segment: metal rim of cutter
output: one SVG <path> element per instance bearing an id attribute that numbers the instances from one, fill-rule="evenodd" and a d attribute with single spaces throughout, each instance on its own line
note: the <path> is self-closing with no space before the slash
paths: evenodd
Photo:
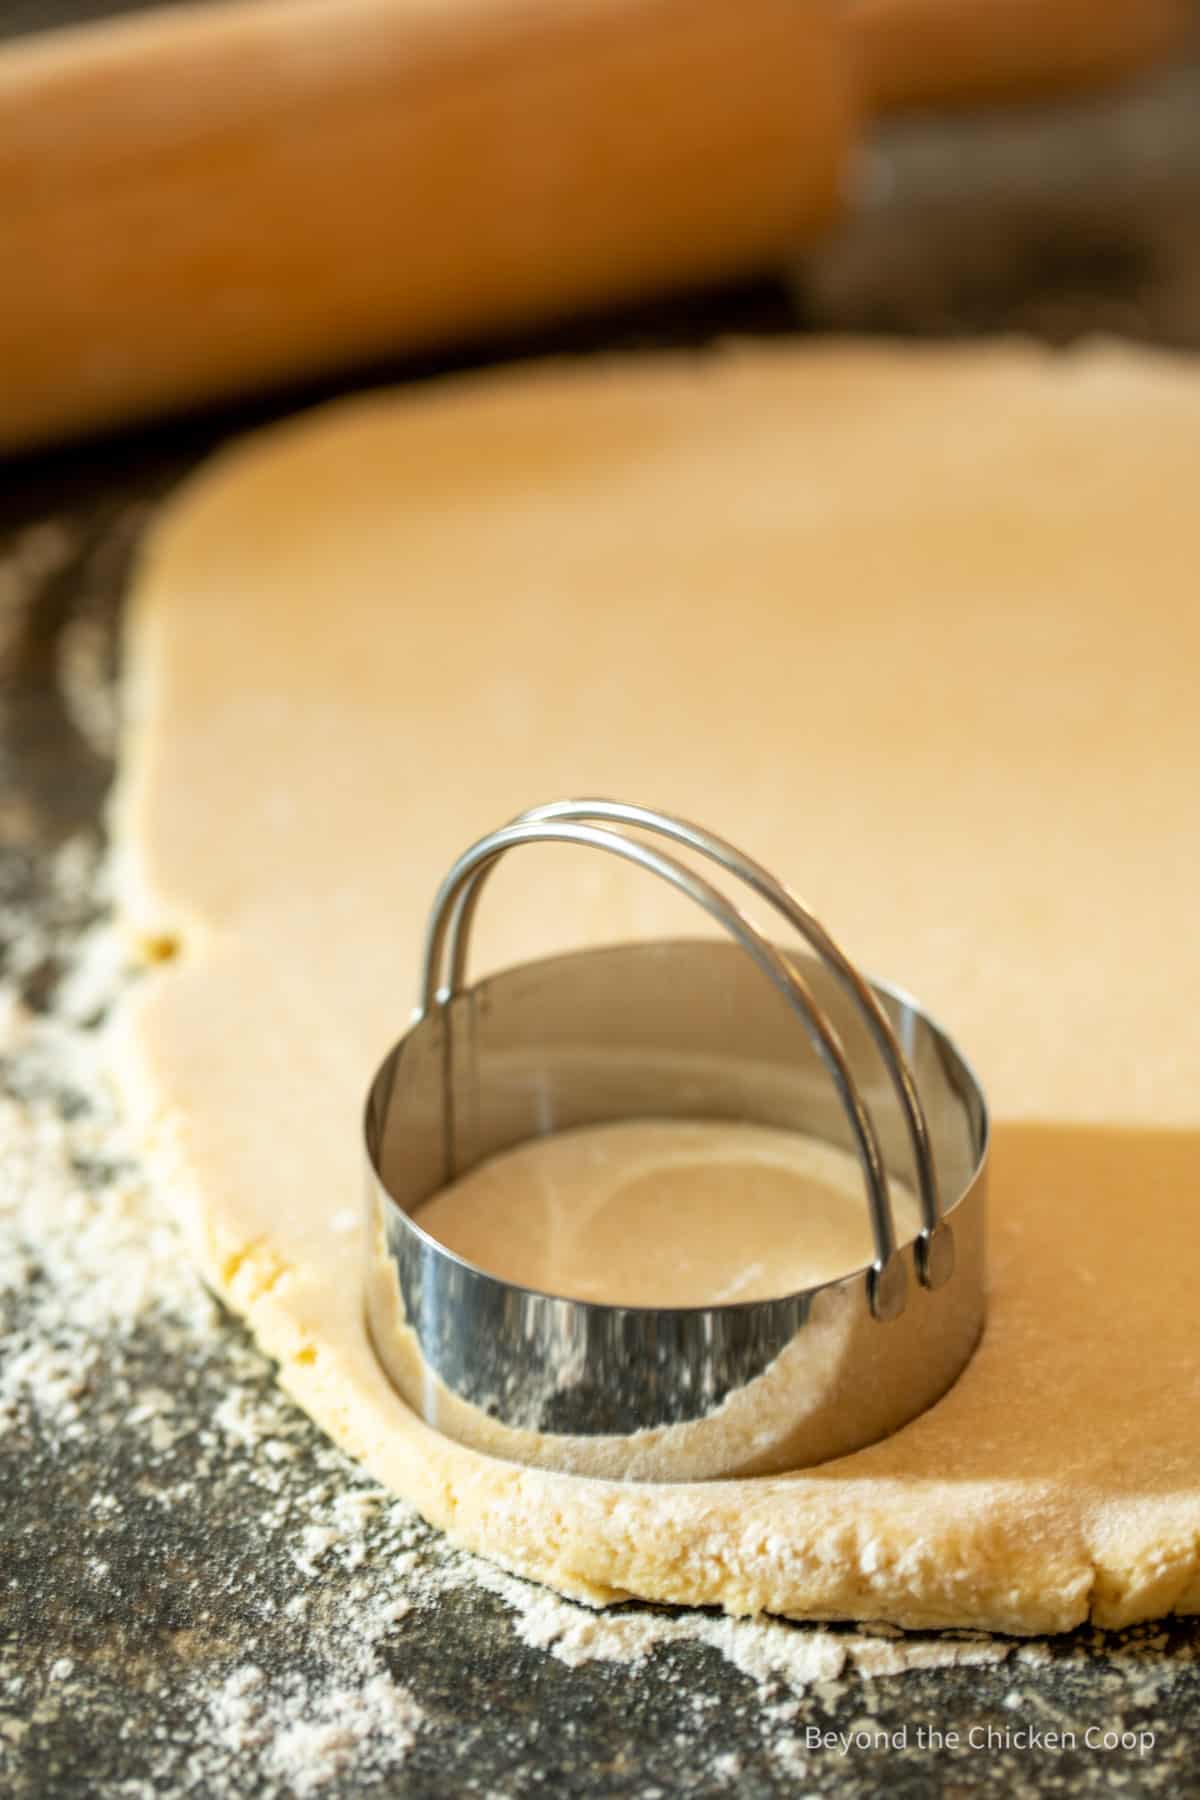
<path id="1" fill-rule="evenodd" d="M 432 907 L 424 948 L 420 1001 L 409 1031 L 386 1060 L 372 1087 L 367 1119 L 370 1190 L 387 1250 L 382 1260 L 399 1268 L 416 1248 L 424 1271 L 418 1295 L 411 1267 L 383 1304 L 378 1281 L 368 1280 L 368 1317 L 377 1354 L 404 1396 L 453 1435 L 471 1437 L 461 1418 L 447 1426 L 448 1411 L 435 1392 L 449 1371 L 451 1392 L 474 1393 L 501 1427 L 531 1417 L 527 1399 L 517 1406 L 512 1371 L 482 1384 L 467 1379 L 450 1342 L 466 1302 L 463 1279 L 485 1284 L 485 1303 L 507 1293 L 582 1314 L 657 1315 L 664 1323 L 687 1314 L 733 1312 L 739 1303 L 707 1308 L 620 1308 L 536 1293 L 478 1271 L 426 1236 L 409 1212 L 462 1172 L 458 1091 L 468 1002 L 504 978 L 472 991 L 465 980 L 471 930 L 486 878 L 506 852 L 523 844 L 559 842 L 598 849 L 631 862 L 685 893 L 723 928 L 798 1017 L 843 1109 L 849 1137 L 862 1169 L 874 1248 L 873 1262 L 859 1276 L 871 1318 L 880 1325 L 900 1320 L 908 1300 L 907 1260 L 927 1295 L 954 1285 L 957 1261 L 954 1229 L 943 1205 L 929 1124 L 915 1075 L 899 1042 L 898 1025 L 910 1039 L 918 1026 L 938 1042 L 956 1094 L 973 1124 L 968 1178 L 956 1206 L 978 1190 L 981 1209 L 987 1142 L 986 1108 L 976 1078 L 943 1033 L 905 995 L 865 980 L 813 914 L 766 869 L 711 831 L 659 811 L 610 800 L 564 800 L 528 810 L 478 841 L 459 857 L 440 885 Z M 813 991 L 813 975 L 830 975 L 863 1026 L 883 1070 L 907 1142 L 923 1224 L 909 1246 L 898 1247 L 885 1154 L 875 1120 L 829 1010 Z M 424 1033 L 426 1053 L 436 1037 L 440 1066 L 440 1160 L 435 1180 L 426 1172 L 416 1199 L 397 1176 L 393 1126 L 405 1047 L 411 1063 Z M 816 956 L 807 979 L 798 959 L 773 944 L 745 914 L 695 869 L 644 842 L 644 834 L 669 839 L 733 875 L 787 922 Z M 459 1276 L 453 1306 L 429 1320 L 431 1273 Z M 397 1316 L 413 1331 L 425 1373 L 417 1383 L 410 1359 L 393 1354 Z M 970 1280 L 979 1287 L 977 1325 L 962 1361 L 969 1355 L 982 1320 L 982 1251 L 973 1232 Z M 467 1159 L 471 1165 L 501 1146 L 485 1146 Z M 811 1303 L 819 1290 L 779 1299 Z M 574 958 L 582 974 L 584 959 L 599 953 L 579 951 Z M 551 961 L 565 971 L 571 957 Z"/>

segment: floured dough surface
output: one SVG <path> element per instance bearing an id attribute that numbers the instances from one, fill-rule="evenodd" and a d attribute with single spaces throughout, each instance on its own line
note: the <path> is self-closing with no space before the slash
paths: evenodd
<path id="1" fill-rule="evenodd" d="M 1200 1180 L 1197 725 L 1200 371 L 1190 363 L 1104 347 L 1060 358 L 1017 348 L 892 351 L 832 346 L 514 373 L 342 405 L 267 434 L 217 459 L 168 508 L 143 564 L 131 616 L 129 741 L 118 817 L 125 912 L 145 940 L 180 952 L 145 980 L 125 1022 L 123 1081 L 209 1275 L 280 1362 L 286 1385 L 332 1436 L 462 1542 L 568 1593 L 1033 1631 L 1200 1607 L 1196 1194 Z M 410 1014 L 423 919 L 440 875 L 468 840 L 539 799 L 599 791 L 698 816 L 777 869 L 832 926 L 861 965 L 916 991 L 974 1059 L 996 1112 L 989 1326 L 971 1365 L 943 1401 L 889 1441 L 816 1471 L 727 1482 L 625 1486 L 504 1464 L 444 1440 L 407 1412 L 374 1363 L 361 1322 L 360 1111 L 369 1075 Z M 490 883 L 477 932 L 480 969 L 592 941 L 698 930 L 680 899 L 607 859 L 554 847 L 517 853 Z"/>
<path id="2" fill-rule="evenodd" d="M 854 1156 L 808 1136 L 756 1125 L 722 1121 L 638 1120 L 560 1132 L 489 1158 L 432 1198 L 415 1215 L 422 1228 L 465 1260 L 514 1283 L 567 1297 L 626 1306 L 701 1306 L 782 1296 L 841 1277 L 872 1262 L 874 1252 L 860 1166 Z M 905 1243 L 921 1228 L 915 1196 L 893 1183 L 892 1202 L 898 1240 Z"/>

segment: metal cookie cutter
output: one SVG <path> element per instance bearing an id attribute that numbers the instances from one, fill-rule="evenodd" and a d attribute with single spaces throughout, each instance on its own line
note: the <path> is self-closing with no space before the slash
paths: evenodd
<path id="1" fill-rule="evenodd" d="M 385 1059 L 371 1086 L 365 1119 L 369 1172 L 368 1324 L 377 1356 L 398 1392 L 431 1426 L 471 1446 L 512 1460 L 605 1477 L 675 1481 L 800 1468 L 854 1451 L 898 1429 L 943 1395 L 968 1361 L 983 1328 L 988 1116 L 979 1082 L 953 1043 L 905 993 L 862 978 L 815 918 L 764 868 L 703 828 L 635 805 L 587 800 L 542 805 L 483 838 L 460 856 L 437 892 L 428 929 L 420 1003 L 410 1029 Z M 609 1120 L 670 1117 L 759 1121 L 857 1152 L 875 1249 L 872 1263 L 841 1278 L 775 1298 L 686 1307 L 629 1307 L 532 1291 L 464 1261 L 421 1230 L 420 1205 L 480 1161 L 536 1136 Z M 586 846 L 622 857 L 683 890 L 735 940 L 666 940 L 597 948 L 521 965 L 468 988 L 464 977 L 472 921 L 486 875 L 509 849 L 546 840 Z M 781 950 L 695 868 L 645 841 L 665 837 L 737 878 L 800 935 L 805 951 Z M 889 1183 L 903 1179 L 916 1191 L 923 1227 L 911 1241 L 897 1244 Z"/>

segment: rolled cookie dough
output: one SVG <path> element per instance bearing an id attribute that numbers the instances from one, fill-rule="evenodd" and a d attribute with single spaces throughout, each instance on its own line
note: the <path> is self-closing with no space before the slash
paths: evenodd
<path id="1" fill-rule="evenodd" d="M 118 818 L 124 912 L 148 948 L 177 955 L 145 979 L 123 1022 L 122 1082 L 208 1276 L 248 1321 L 299 1402 L 354 1456 L 463 1543 L 567 1593 L 1030 1632 L 1200 1608 L 1196 1187 L 1200 1176 L 1197 726 L 1200 377 L 1194 365 L 1105 346 L 1058 358 L 1021 348 L 892 351 L 835 345 L 533 370 L 342 404 L 225 453 L 177 496 L 148 545 L 131 610 L 129 721 Z M 440 874 L 469 839 L 537 799 L 599 790 L 693 814 L 741 841 L 800 890 L 864 966 L 910 985 L 973 1055 L 997 1111 L 989 1323 L 979 1352 L 945 1400 L 886 1443 L 795 1476 L 673 1486 L 618 1485 L 505 1465 L 445 1441 L 409 1414 L 372 1361 L 360 1308 L 360 1107 L 370 1071 L 409 1015 L 422 919 Z M 491 885 L 480 923 L 480 968 L 600 939 L 697 930 L 678 898 L 605 859 L 554 847 L 513 856 Z"/>
<path id="2" fill-rule="evenodd" d="M 642 1119 L 563 1131 L 489 1158 L 434 1196 L 415 1214 L 421 1227 L 460 1256 L 509 1281 L 572 1298 L 631 1306 L 699 1306 L 776 1297 L 835 1279 L 871 1263 L 873 1247 L 861 1172 L 855 1155 L 799 1133 L 740 1122 Z M 899 1241 L 914 1238 L 921 1224 L 915 1194 L 892 1182 L 891 1202 Z"/>

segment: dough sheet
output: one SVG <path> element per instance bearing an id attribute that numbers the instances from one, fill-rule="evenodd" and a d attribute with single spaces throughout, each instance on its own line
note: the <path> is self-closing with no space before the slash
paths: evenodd
<path id="1" fill-rule="evenodd" d="M 202 1269 L 276 1359 L 287 1388 L 340 1445 L 461 1543 L 569 1594 L 1032 1633 L 1200 1608 L 1200 1358 L 1197 1353 L 1200 1006 L 1199 608 L 1200 371 L 1189 361 L 1104 346 L 1059 356 L 1015 346 L 896 350 L 828 344 L 526 369 L 343 403 L 275 428 L 221 455 L 180 490 L 151 535 L 130 606 L 126 756 L 116 811 L 122 909 L 153 966 L 119 1021 L 119 1078 Z M 978 1068 L 995 1112 L 989 1323 L 975 1359 L 942 1402 L 883 1444 L 805 1473 L 710 1483 L 624 1485 L 505 1464 L 445 1440 L 408 1413 L 375 1364 L 362 1327 L 361 1103 L 373 1068 L 410 1016 L 423 920 L 440 876 L 470 839 L 540 799 L 600 792 L 691 814 L 741 843 L 799 891 L 865 969 L 908 986 L 955 1036 Z M 477 928 L 476 972 L 590 942 L 702 930 L 681 898 L 611 860 L 558 846 L 515 853 L 490 883 Z"/>

